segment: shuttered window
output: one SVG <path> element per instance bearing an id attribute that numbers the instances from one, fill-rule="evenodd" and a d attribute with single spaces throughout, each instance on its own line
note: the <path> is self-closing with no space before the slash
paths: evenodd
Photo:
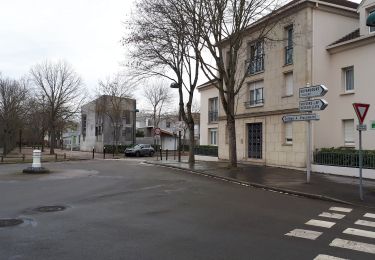
<path id="1" fill-rule="evenodd" d="M 355 144 L 354 137 L 354 120 L 352 119 L 348 120 L 343 120 L 344 136 L 344 144 L 350 146 Z"/>
<path id="2" fill-rule="evenodd" d="M 217 128 L 210 128 L 209 131 L 210 141 L 210 145 L 217 145 Z"/>
<path id="3" fill-rule="evenodd" d="M 293 142 L 293 133 L 292 122 L 289 122 L 284 124 L 285 128 L 285 144 L 292 144 Z"/>
<path id="4" fill-rule="evenodd" d="M 291 72 L 286 74 L 285 75 L 285 95 L 288 96 L 292 96 L 293 94 L 293 73 Z"/>
<path id="5" fill-rule="evenodd" d="M 354 67 L 352 66 L 343 69 L 344 83 L 344 88 L 345 92 L 350 92 L 354 91 Z"/>

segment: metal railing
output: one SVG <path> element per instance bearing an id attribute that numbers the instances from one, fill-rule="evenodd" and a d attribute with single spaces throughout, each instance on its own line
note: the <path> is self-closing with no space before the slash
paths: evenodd
<path id="1" fill-rule="evenodd" d="M 314 153 L 314 164 L 333 166 L 359 168 L 359 156 L 358 151 L 350 152 L 328 152 L 318 151 Z M 371 169 L 375 169 L 375 153 L 372 153 L 364 151 L 363 154 L 363 168 Z"/>
<path id="2" fill-rule="evenodd" d="M 264 99 L 255 99 L 257 100 L 253 100 L 245 102 L 244 103 L 245 107 L 248 108 L 254 107 L 259 105 L 263 105 L 264 103 Z"/>
<path id="3" fill-rule="evenodd" d="M 215 156 L 216 158 L 218 155 L 218 147 L 216 146 L 197 146 L 195 147 L 194 148 L 194 154 L 197 155 Z"/>
<path id="4" fill-rule="evenodd" d="M 209 111 L 209 123 L 216 122 L 218 121 L 218 111 Z"/>
<path id="5" fill-rule="evenodd" d="M 285 46 L 285 65 L 288 65 L 293 64 L 293 47 L 291 47 L 287 46 L 286 48 Z"/>
<path id="6" fill-rule="evenodd" d="M 264 54 L 262 55 L 256 56 L 246 61 L 246 69 L 248 74 L 254 74 L 259 72 L 264 71 Z"/>

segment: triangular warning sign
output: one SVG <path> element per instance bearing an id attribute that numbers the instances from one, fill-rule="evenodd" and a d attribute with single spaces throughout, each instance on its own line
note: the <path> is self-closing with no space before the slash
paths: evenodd
<path id="1" fill-rule="evenodd" d="M 353 106 L 358 118 L 360 124 L 363 124 L 363 122 L 365 118 L 368 111 L 370 105 L 368 104 L 357 103 L 353 103 Z"/>

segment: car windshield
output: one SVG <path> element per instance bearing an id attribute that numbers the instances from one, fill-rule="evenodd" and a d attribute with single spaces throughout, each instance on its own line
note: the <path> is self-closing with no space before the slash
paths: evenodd
<path id="1" fill-rule="evenodd" d="M 140 145 L 136 145 L 132 148 L 137 149 L 141 149 L 143 147 Z"/>

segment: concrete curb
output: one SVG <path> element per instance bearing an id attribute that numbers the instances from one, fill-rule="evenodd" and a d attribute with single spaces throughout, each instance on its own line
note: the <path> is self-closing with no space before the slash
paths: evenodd
<path id="1" fill-rule="evenodd" d="M 362 205 L 350 202 L 327 196 L 310 193 L 308 193 L 292 190 L 275 187 L 261 184 L 257 183 L 241 181 L 236 179 L 220 176 L 202 171 L 196 170 L 187 169 L 182 167 L 177 166 L 158 163 L 146 161 L 143 161 L 143 163 L 160 166 L 168 168 L 181 170 L 208 177 L 237 184 L 244 186 L 258 188 L 271 191 L 282 193 L 288 195 L 293 195 L 307 198 L 339 203 L 358 207 L 362 207 L 371 209 L 375 208 L 370 206 Z"/>

